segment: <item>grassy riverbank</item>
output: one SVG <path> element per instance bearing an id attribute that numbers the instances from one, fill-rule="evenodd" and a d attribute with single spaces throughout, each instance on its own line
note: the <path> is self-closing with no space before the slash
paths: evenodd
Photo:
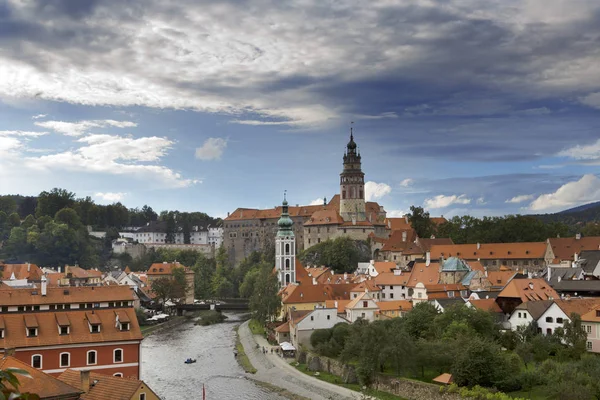
<path id="1" fill-rule="evenodd" d="M 362 390 L 359 384 L 349 384 L 343 383 L 340 377 L 326 372 L 319 372 L 317 376 L 314 371 L 309 371 L 306 364 L 300 364 L 293 362 L 290 364 L 300 371 L 314 378 L 339 386 L 361 393 L 363 393 L 374 398 L 384 400 L 407 400 L 403 398 L 386 392 L 370 389 Z"/>
<path id="2" fill-rule="evenodd" d="M 265 334 L 265 330 L 262 324 L 254 319 L 249 320 L 249 328 L 252 333 L 251 334 L 264 336 Z"/>
<path id="3" fill-rule="evenodd" d="M 275 393 L 290 400 L 309 400 L 311 399 L 301 396 L 297 395 L 291 392 L 286 389 L 280 387 L 264 382 L 253 379 L 253 382 L 258 386 L 263 387 L 267 389 L 271 392 Z"/>
<path id="4" fill-rule="evenodd" d="M 257 371 L 251 363 L 248 357 L 245 352 L 244 348 L 240 340 L 239 335 L 239 331 L 238 333 L 239 326 L 235 328 L 236 336 L 236 340 L 235 347 L 237 352 L 237 356 L 236 358 L 240 366 L 248 373 L 255 374 Z"/>
<path id="5" fill-rule="evenodd" d="M 194 324 L 202 326 L 206 326 L 215 324 L 223 322 L 227 317 L 220 312 L 212 310 L 205 311 L 198 312 L 199 320 Z"/>

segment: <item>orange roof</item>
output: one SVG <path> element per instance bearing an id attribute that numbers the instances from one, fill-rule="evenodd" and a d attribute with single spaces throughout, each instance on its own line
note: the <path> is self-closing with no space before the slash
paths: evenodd
<path id="1" fill-rule="evenodd" d="M 43 273 L 41 269 L 35 264 L 28 263 L 24 264 L 4 264 L 0 263 L 1 279 L 4 280 L 9 280 L 14 272 L 15 279 L 20 280 L 20 279 L 39 280 Z"/>
<path id="2" fill-rule="evenodd" d="M 472 260 L 465 263 L 474 271 L 479 271 L 484 272 L 485 270 L 484 266 L 482 265 L 480 261 Z"/>
<path id="3" fill-rule="evenodd" d="M 126 301 L 131 301 L 134 299 L 132 289 L 128 286 L 90 286 L 68 287 L 47 287 L 47 295 L 42 297 L 40 289 L 3 287 L 0 291 L 0 304 L 7 306 L 14 305 L 68 304 L 99 302 Z"/>
<path id="4" fill-rule="evenodd" d="M 548 245 L 544 242 L 522 242 L 520 243 L 487 243 L 479 244 L 480 248 L 477 248 L 478 244 L 440 245 L 433 245 L 430 250 L 431 254 L 431 259 L 438 259 L 443 256 L 446 259 L 450 257 L 459 257 L 467 260 L 474 259 L 543 259 Z"/>
<path id="5" fill-rule="evenodd" d="M 66 274 L 62 273 L 50 273 L 46 274 L 47 281 L 47 285 L 50 286 L 59 286 L 60 280 L 64 278 Z"/>
<path id="6" fill-rule="evenodd" d="M 481 310 L 486 311 L 501 313 L 502 311 L 501 309 L 493 298 L 486 298 L 488 299 L 469 300 L 469 303 L 474 307 Z"/>
<path id="7" fill-rule="evenodd" d="M 365 301 L 372 300 L 375 306 L 375 308 L 379 308 L 377 304 L 369 292 L 363 292 L 354 299 L 350 301 L 350 302 L 346 304 L 346 308 L 352 309 L 356 307 L 361 301 Z M 363 308 L 365 307 L 361 307 L 359 308 Z"/>
<path id="8" fill-rule="evenodd" d="M 347 221 L 340 225 L 343 227 L 347 227 L 360 226 L 364 227 L 365 226 L 369 226 L 370 228 L 374 224 L 369 221 L 365 220 L 366 221 L 357 221 L 355 222 L 351 221 Z"/>
<path id="9" fill-rule="evenodd" d="M 386 218 L 385 221 L 386 225 L 389 229 L 393 231 L 400 230 L 408 230 L 412 229 L 412 227 L 409 221 L 404 217 L 400 217 L 396 218 Z"/>
<path id="10" fill-rule="evenodd" d="M 345 313 L 345 309 L 347 304 L 352 300 L 346 299 L 342 299 L 340 300 L 326 300 L 325 305 L 326 308 L 337 308 L 337 312 L 338 314 Z"/>
<path id="11" fill-rule="evenodd" d="M 416 238 L 416 230 L 412 229 L 398 230 L 393 230 L 388 240 L 384 245 L 381 251 L 402 251 L 407 248 L 412 244 L 413 244 Z M 406 236 L 406 240 L 403 240 L 404 233 Z"/>
<path id="12" fill-rule="evenodd" d="M 281 333 L 289 333 L 290 331 L 290 327 L 288 322 L 285 322 L 277 327 L 276 329 L 275 327 L 275 331 Z"/>
<path id="13" fill-rule="evenodd" d="M 360 277 L 353 274 L 336 274 L 326 273 L 328 274 L 323 274 L 318 277 L 317 282 L 323 284 L 335 284 L 348 283 L 352 283 Z"/>
<path id="14" fill-rule="evenodd" d="M 312 284 L 312 277 L 308 277 L 308 273 L 297 257 L 295 260 L 295 265 L 296 281 L 300 283 L 301 284 L 307 285 Z"/>
<path id="15" fill-rule="evenodd" d="M 20 385 L 19 390 L 23 393 L 32 393 L 40 395 L 41 399 L 54 398 L 80 398 L 76 396 L 82 391 L 33 367 L 11 356 L 0 358 L 0 369 L 4 370 L 8 368 L 16 368 L 27 371 L 32 379 L 18 376 Z M 14 389 L 8 382 L 4 382 L 7 387 Z"/>
<path id="16" fill-rule="evenodd" d="M 159 398 L 143 381 L 132 378 L 122 377 L 117 377 L 90 372 L 90 377 L 90 387 L 87 393 L 81 395 L 80 400 L 103 400 L 107 399 L 116 400 L 131 400 L 138 390 L 145 390 L 152 393 L 155 397 Z M 81 388 L 81 372 L 71 369 L 66 369 L 57 379 L 77 388 Z"/>
<path id="17" fill-rule="evenodd" d="M 493 286 L 504 287 L 518 272 L 507 270 L 509 271 L 488 271 L 488 279 Z"/>
<path id="18" fill-rule="evenodd" d="M 339 284 L 335 285 L 329 284 L 320 284 L 314 285 L 310 284 L 306 285 L 302 284 L 298 285 L 294 284 L 290 284 L 281 291 L 282 297 L 282 302 L 285 304 L 302 303 L 319 303 L 324 302 L 327 300 L 348 299 L 350 295 L 350 291 L 357 285 L 354 284 Z"/>
<path id="19" fill-rule="evenodd" d="M 375 281 L 371 279 L 368 279 L 364 281 L 355 286 L 352 290 L 352 292 L 364 292 L 366 288 L 370 293 L 371 292 L 381 291 L 381 287 L 380 289 L 376 284 Z"/>
<path id="20" fill-rule="evenodd" d="M 295 325 L 301 321 L 314 310 L 292 310 L 294 311 L 290 311 L 289 315 L 290 319 L 289 320 L 290 328 L 291 330 L 291 325 Z"/>
<path id="21" fill-rule="evenodd" d="M 579 240 L 574 237 L 558 238 L 549 238 L 548 241 L 549 241 L 556 258 L 560 260 L 569 260 L 573 261 L 575 253 L 579 254 L 581 251 L 590 250 L 600 250 L 600 236 L 591 236 L 589 237 L 581 237 Z"/>
<path id="22" fill-rule="evenodd" d="M 535 278 L 537 279 L 512 279 L 499 294 L 498 297 L 519 298 L 524 302 L 539 300 L 557 299 L 560 297 L 553 288 L 543 279 Z"/>
<path id="23" fill-rule="evenodd" d="M 382 286 L 386 285 L 393 286 L 391 285 L 402 286 L 406 286 L 409 282 L 410 276 L 410 272 L 406 272 L 401 270 L 401 275 L 396 275 L 392 272 L 385 272 L 381 273 L 377 276 L 374 279 L 375 284 Z"/>
<path id="24" fill-rule="evenodd" d="M 440 225 L 444 223 L 448 222 L 446 218 L 442 217 L 430 217 L 431 222 L 436 225 Z"/>
<path id="25" fill-rule="evenodd" d="M 439 280 L 439 267 L 437 263 L 433 263 L 428 266 L 423 262 L 416 262 L 413 266 L 407 286 L 411 287 L 415 287 L 417 283 L 421 282 L 425 285 L 433 284 L 437 284 Z"/>
<path id="26" fill-rule="evenodd" d="M 192 274 L 193 272 L 191 269 L 183 265 L 178 262 L 168 263 L 165 262 L 161 263 L 153 263 L 148 270 L 147 275 L 172 275 L 172 269 L 177 268 L 184 268 L 185 274 Z"/>
<path id="27" fill-rule="evenodd" d="M 579 314 L 581 316 L 586 314 L 600 305 L 600 298 L 588 298 L 586 299 L 558 299 L 554 301 L 557 306 L 569 317 L 573 313 Z"/>
<path id="28" fill-rule="evenodd" d="M 582 316 L 582 321 L 591 322 L 599 322 L 600 324 L 600 306 L 597 306 Z"/>
<path id="29" fill-rule="evenodd" d="M 451 374 L 447 373 L 444 373 L 433 379 L 433 381 L 439 383 L 448 385 L 452 383 L 453 383 L 453 378 Z"/>
<path id="30" fill-rule="evenodd" d="M 6 328 L 4 338 L 0 339 L 0 348 L 16 348 L 100 342 L 105 342 L 129 340 L 141 340 L 142 337 L 133 308 L 125 308 L 119 311 L 126 313 L 132 322 L 129 331 L 120 331 L 115 325 L 115 314 L 113 309 L 94 309 L 94 314 L 89 311 L 68 311 L 42 312 L 27 314 L 29 318 L 34 317 L 39 327 L 37 337 L 25 337 L 26 323 L 22 314 L 7 314 L 3 316 Z M 66 335 L 59 335 L 57 328 L 56 313 L 65 313 L 70 321 L 70 333 Z M 88 324 L 88 320 L 101 323 L 100 333 L 91 333 Z"/>
<path id="31" fill-rule="evenodd" d="M 65 313 L 55 313 L 57 324 L 62 327 L 66 326 L 70 326 L 70 321 L 67 314 Z"/>
<path id="32" fill-rule="evenodd" d="M 381 262 L 374 262 L 373 266 L 375 270 L 379 273 L 389 272 L 397 268 L 397 267 L 396 263 L 392 262 L 385 261 Z"/>
<path id="33" fill-rule="evenodd" d="M 330 272 L 330 268 L 326 267 L 309 267 L 305 268 L 307 274 L 309 274 L 311 278 L 318 278 L 323 274 Z"/>
<path id="34" fill-rule="evenodd" d="M 276 219 L 280 218 L 282 211 L 282 207 L 278 206 L 270 209 L 261 209 L 239 208 L 230 214 L 224 221 L 248 220 L 253 219 Z M 308 217 L 321 210 L 328 209 L 336 210 L 339 209 L 339 195 L 335 195 L 327 205 L 290 206 L 288 212 L 291 217 Z"/>
<path id="35" fill-rule="evenodd" d="M 408 311 L 412 310 L 412 305 L 411 301 L 407 300 L 398 300 L 394 301 L 379 301 L 377 304 L 381 312 L 382 311 Z"/>
<path id="36" fill-rule="evenodd" d="M 86 270 L 80 267 L 76 266 L 65 266 L 65 273 L 69 278 L 69 274 L 74 278 L 78 278 L 83 279 L 88 278 L 101 277 L 102 275 L 101 271 L 91 270 Z"/>
<path id="37" fill-rule="evenodd" d="M 343 218 L 338 214 L 337 210 L 333 209 L 324 209 L 316 211 L 312 214 L 310 218 L 304 224 L 304 226 L 323 225 L 343 224 L 344 222 Z"/>

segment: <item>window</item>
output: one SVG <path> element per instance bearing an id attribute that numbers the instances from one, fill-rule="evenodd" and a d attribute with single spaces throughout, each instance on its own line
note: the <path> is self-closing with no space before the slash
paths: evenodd
<path id="1" fill-rule="evenodd" d="M 121 377 L 122 379 L 123 375 L 122 373 L 116 373 L 112 375 L 115 377 Z"/>
<path id="2" fill-rule="evenodd" d="M 385 293 L 382 293 L 382 299 L 385 299 Z"/>
<path id="3" fill-rule="evenodd" d="M 94 350 L 92 350 L 87 352 L 87 365 L 93 365 L 97 364 L 97 352 Z"/>
<path id="4" fill-rule="evenodd" d="M 592 350 L 592 342 L 588 341 L 586 344 L 587 351 L 588 350 Z"/>
<path id="5" fill-rule="evenodd" d="M 550 323 L 554 322 L 552 317 L 546 317 L 545 321 L 549 323 Z"/>
<path id="6" fill-rule="evenodd" d="M 590 334 L 592 329 L 591 330 L 592 326 L 590 325 L 586 325 L 585 327 L 586 333 Z"/>
<path id="7" fill-rule="evenodd" d="M 33 368 L 40 369 L 42 368 L 42 355 L 38 354 L 32 356 L 32 362 L 31 364 Z"/>
<path id="8" fill-rule="evenodd" d="M 363 307 L 366 308 L 368 307 L 368 301 L 363 301 Z"/>
<path id="9" fill-rule="evenodd" d="M 552 329 L 551 328 L 547 328 L 547 332 L 546 330 L 547 335 L 551 335 L 552 333 Z"/>
<path id="10" fill-rule="evenodd" d="M 394 294 L 392 293 L 390 293 L 390 299 L 393 299 L 394 298 Z"/>
<path id="11" fill-rule="evenodd" d="M 454 291 L 448 291 L 447 294 L 449 298 L 453 298 L 454 296 Z"/>
<path id="12" fill-rule="evenodd" d="M 330 320 L 330 315 L 327 315 L 327 320 Z"/>
<path id="13" fill-rule="evenodd" d="M 319 238 L 317 240 L 319 244 L 321 241 L 321 239 Z"/>
<path id="14" fill-rule="evenodd" d="M 37 335 L 37 328 L 28 328 L 27 335 L 29 337 L 36 337 Z"/>
<path id="15" fill-rule="evenodd" d="M 100 325 L 91 325 L 90 328 L 91 333 L 99 333 L 100 331 Z"/>
<path id="16" fill-rule="evenodd" d="M 60 326 L 60 335 L 68 335 L 69 333 L 69 327 L 67 326 Z"/>
<path id="17" fill-rule="evenodd" d="M 562 324 L 563 322 L 563 318 L 556 318 L 556 323 Z"/>
<path id="18" fill-rule="evenodd" d="M 69 367 L 70 365 L 70 353 L 60 353 L 60 367 Z"/>
<path id="19" fill-rule="evenodd" d="M 311 321 L 314 321 L 314 316 L 311 316 Z"/>
<path id="20" fill-rule="evenodd" d="M 355 298 L 357 298 L 357 294 L 355 292 L 354 297 Z"/>
<path id="21" fill-rule="evenodd" d="M 518 318 L 522 318 L 522 315 L 519 311 L 518 316 Z"/>
<path id="22" fill-rule="evenodd" d="M 366 316 L 365 312 L 364 314 L 363 312 L 361 315 L 361 319 L 362 317 L 364 319 Z"/>
<path id="23" fill-rule="evenodd" d="M 0 339 L 3 339 L 4 337 L 4 329 L 0 329 Z"/>
<path id="24" fill-rule="evenodd" d="M 119 363 L 123 362 L 123 350 L 119 348 L 120 349 L 115 349 L 113 352 L 113 359 L 114 363 Z"/>
<path id="25" fill-rule="evenodd" d="M 139 400 L 146 400 L 146 396 L 145 393 L 140 393 L 140 395 Z"/>

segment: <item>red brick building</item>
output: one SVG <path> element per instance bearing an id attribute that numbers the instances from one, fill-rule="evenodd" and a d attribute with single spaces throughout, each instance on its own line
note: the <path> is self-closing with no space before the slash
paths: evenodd
<path id="1" fill-rule="evenodd" d="M 46 287 L 44 279 L 40 288 L 11 288 L 4 285 L 0 286 L 0 354 L 12 353 L 16 358 L 46 373 L 56 376 L 68 369 L 80 370 L 84 369 L 104 374 L 127 377 L 140 378 L 140 349 L 142 336 L 133 306 L 134 298 L 132 290 L 127 286 L 73 287 Z"/>

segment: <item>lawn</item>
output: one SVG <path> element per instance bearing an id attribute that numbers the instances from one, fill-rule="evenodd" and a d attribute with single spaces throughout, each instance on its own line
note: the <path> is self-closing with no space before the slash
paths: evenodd
<path id="1" fill-rule="evenodd" d="M 264 326 L 257 321 L 253 319 L 252 318 L 249 322 L 249 327 L 252 333 L 256 335 L 260 335 L 263 336 L 265 335 L 265 331 Z"/>
<path id="2" fill-rule="evenodd" d="M 542 386 L 536 386 L 531 391 L 524 390 L 506 393 L 510 396 L 514 398 L 524 398 L 534 400 L 545 400 L 549 399 L 544 387 Z"/>
<path id="3" fill-rule="evenodd" d="M 381 400 L 407 400 L 403 398 L 386 392 L 369 389 L 363 391 L 359 384 L 347 384 L 342 382 L 341 378 L 335 375 L 325 372 L 319 372 L 319 375 L 315 375 L 315 373 L 311 371 L 308 371 L 306 364 L 300 364 L 296 365 L 296 362 L 292 362 L 291 366 L 292 365 L 300 371 L 308 375 L 329 383 L 344 387 L 348 389 L 363 393 Z"/>

